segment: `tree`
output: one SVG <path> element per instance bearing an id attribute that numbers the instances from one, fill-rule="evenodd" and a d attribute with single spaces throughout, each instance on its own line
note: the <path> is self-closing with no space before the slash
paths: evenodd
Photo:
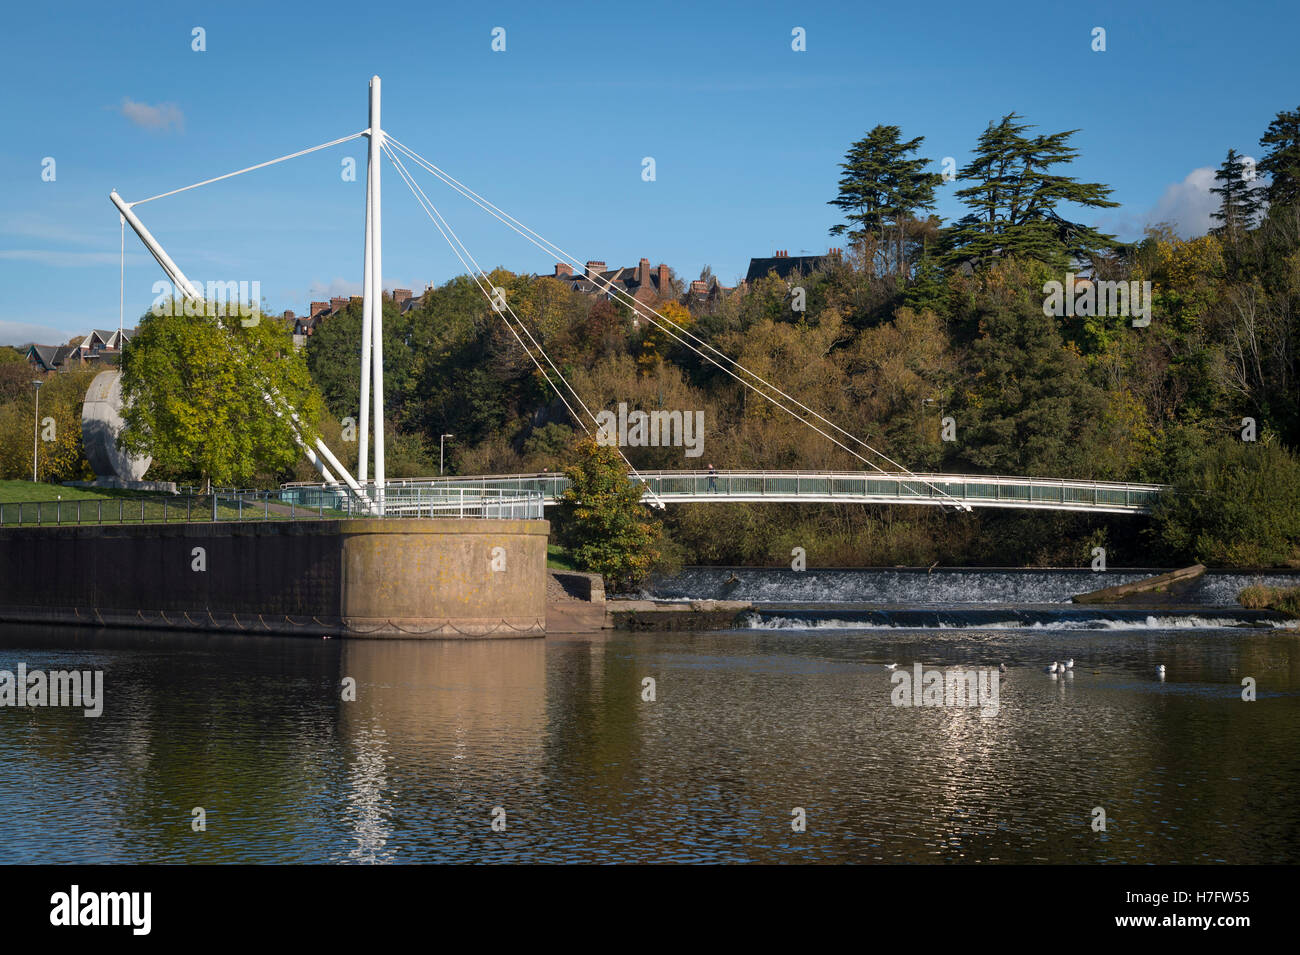
<path id="1" fill-rule="evenodd" d="M 93 476 L 84 454 L 82 439 L 82 407 L 88 387 L 97 371 L 74 369 L 43 376 L 39 406 L 40 417 L 39 428 L 35 419 L 35 399 L 32 369 L 24 362 L 13 367 L 23 369 L 25 387 L 9 400 L 0 399 L 0 478 L 31 479 L 34 438 L 39 434 L 38 451 L 38 480 L 48 482 L 83 480 Z"/>
<path id="2" fill-rule="evenodd" d="M 162 468 L 198 476 L 205 483 L 244 484 L 259 470 L 277 471 L 292 466 L 301 453 L 293 437 L 289 417 L 275 412 L 264 396 L 275 392 L 296 409 L 308 439 L 324 405 L 302 359 L 296 354 L 287 328 L 277 321 L 260 319 L 253 325 L 229 321 L 223 329 L 206 308 L 201 315 L 185 315 L 183 309 L 173 308 L 170 314 L 146 313 L 123 355 L 122 387 L 125 425 L 119 444 L 132 453 L 149 453 Z"/>
<path id="3" fill-rule="evenodd" d="M 877 250 L 883 271 L 905 276 L 910 272 L 905 248 L 909 226 L 918 212 L 934 208 L 934 191 L 943 178 L 939 174 L 923 172 L 930 160 L 923 157 L 907 158 L 919 149 L 925 137 L 900 142 L 901 129 L 897 126 L 877 125 L 862 139 L 851 145 L 840 167 L 843 171 L 837 197 L 827 202 L 843 210 L 848 221 L 831 227 L 830 235 L 846 235 L 855 243 L 869 240 Z"/>
<path id="4" fill-rule="evenodd" d="M 646 323 L 650 326 L 645 329 L 641 339 L 641 345 L 637 360 L 638 366 L 643 373 L 651 373 L 667 355 L 680 344 L 679 339 L 690 341 L 678 328 L 693 332 L 692 326 L 694 319 L 689 310 L 679 302 L 669 301 L 659 305 L 656 310 L 663 318 L 656 318 L 654 324 Z"/>
<path id="5" fill-rule="evenodd" d="M 1259 142 L 1268 150 L 1258 164 L 1258 169 L 1268 174 L 1271 178 L 1266 194 L 1270 205 L 1277 206 L 1293 203 L 1300 198 L 1300 107 L 1293 111 L 1280 111 L 1270 125 Z"/>
<path id="6" fill-rule="evenodd" d="M 1067 267 L 1072 258 L 1085 258 L 1116 245 L 1114 237 L 1062 217 L 1056 209 L 1064 201 L 1097 209 L 1119 205 L 1107 198 L 1112 189 L 1100 183 L 1085 183 L 1051 172 L 1053 167 L 1073 161 L 1079 153 L 1067 144 L 1078 129 L 1040 136 L 1024 135 L 1032 126 L 1017 122 L 1021 117 L 1013 112 L 996 124 L 991 123 L 978 139 L 975 158 L 958 172 L 962 180 L 975 180 L 975 184 L 955 192 L 972 211 L 945 231 L 943 261 L 948 267 L 968 260 L 980 265 L 1000 256 L 1036 259 L 1057 268 Z"/>
<path id="7" fill-rule="evenodd" d="M 1136 259 L 1131 278 L 1135 280 L 1149 280 L 1153 283 L 1154 311 L 1181 332 L 1198 329 L 1214 302 L 1220 298 L 1225 270 L 1224 247 L 1220 239 L 1209 234 L 1186 241 L 1177 236 L 1169 226 L 1148 227 L 1146 237 L 1136 248 Z"/>
<path id="8" fill-rule="evenodd" d="M 1095 430 L 1105 411 L 1104 393 L 1087 379 L 1085 362 L 1078 352 L 1064 345 L 1054 319 L 1043 315 L 1039 290 L 1048 271 L 1042 264 L 1004 261 L 971 280 L 971 314 L 962 317 L 964 326 L 979 328 L 965 355 L 965 380 L 954 416 L 959 426 L 958 454 L 971 464 L 994 473 L 1066 477 L 1095 477 Z"/>
<path id="9" fill-rule="evenodd" d="M 627 588 L 644 580 L 660 557 L 662 524 L 651 516 L 641 501 L 645 486 L 631 482 L 627 468 L 616 448 L 598 445 L 594 439 L 588 438 L 578 444 L 576 461 L 564 470 L 571 483 L 562 496 L 565 518 L 565 545 L 578 567 L 584 570 L 601 574 L 610 589 Z"/>
<path id="10" fill-rule="evenodd" d="M 622 349 L 629 334 L 630 325 L 625 309 L 606 298 L 601 297 L 592 302 L 585 322 L 579 324 L 574 330 L 575 334 L 571 338 L 570 355 L 589 364 L 599 358 L 617 353 Z"/>
<path id="11" fill-rule="evenodd" d="M 351 302 L 343 311 L 321 322 L 307 341 L 304 349 L 305 361 L 331 412 L 340 418 L 350 416 L 359 421 L 362 306 L 360 302 Z M 398 419 L 405 413 L 405 400 L 416 371 L 416 353 L 411 341 L 412 323 L 410 316 L 403 315 L 392 299 L 385 299 L 383 314 L 383 336 L 385 412 L 387 418 Z"/>
<path id="12" fill-rule="evenodd" d="M 1262 203 L 1260 196 L 1249 177 L 1247 165 L 1234 149 L 1229 149 L 1225 160 L 1214 175 L 1218 185 L 1210 189 L 1211 193 L 1220 196 L 1220 207 L 1210 216 L 1223 224 L 1210 230 L 1211 234 L 1235 239 L 1244 231 L 1253 227 Z"/>
<path id="13" fill-rule="evenodd" d="M 569 454 L 574 441 L 575 430 L 571 427 L 557 422 L 547 422 L 533 429 L 522 445 L 522 454 L 527 459 L 532 470 L 557 468 Z"/>
<path id="14" fill-rule="evenodd" d="M 0 362 L 0 403 L 5 403 L 29 396 L 33 389 L 33 380 L 43 374 L 24 361 L 17 361 L 10 363 Z"/>
<path id="15" fill-rule="evenodd" d="M 1279 445 L 1253 444 L 1229 439 L 1186 461 L 1174 476 L 1174 492 L 1162 496 L 1152 510 L 1153 534 L 1174 556 L 1215 566 L 1300 566 L 1300 460 Z"/>

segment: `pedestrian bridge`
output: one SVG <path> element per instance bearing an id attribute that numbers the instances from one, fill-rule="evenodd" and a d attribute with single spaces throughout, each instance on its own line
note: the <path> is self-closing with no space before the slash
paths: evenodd
<path id="1" fill-rule="evenodd" d="M 966 510 L 978 507 L 1031 509 L 1126 514 L 1145 514 L 1165 486 L 1160 485 L 1081 480 L 978 475 L 814 471 L 716 471 L 639 471 L 637 476 L 647 484 L 646 502 L 679 503 L 807 503 L 932 504 Z M 385 499 L 393 505 L 417 508 L 419 501 L 449 505 L 460 495 L 490 493 L 533 497 L 540 492 L 544 506 L 556 505 L 570 481 L 560 473 L 466 476 L 388 481 Z M 281 498 L 309 507 L 320 506 L 322 498 L 345 493 L 316 484 L 289 484 L 282 487 Z"/>

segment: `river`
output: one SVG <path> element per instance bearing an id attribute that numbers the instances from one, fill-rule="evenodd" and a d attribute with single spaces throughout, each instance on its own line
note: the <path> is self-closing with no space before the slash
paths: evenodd
<path id="1" fill-rule="evenodd" d="M 1068 572 L 780 572 L 695 570 L 658 585 L 666 597 L 725 596 L 764 601 L 742 630 L 705 633 L 621 633 L 540 640 L 374 642 L 139 631 L 0 626 L 0 670 L 102 670 L 105 702 L 99 718 L 74 708 L 0 707 L 0 862 L 215 862 L 658 861 L 1255 863 L 1300 861 L 1300 635 L 1223 605 L 1245 577 L 1211 574 L 1191 611 L 1073 611 L 1062 601 L 1098 576 Z M 998 672 L 997 708 L 894 705 L 891 696 L 916 666 L 946 674 L 958 667 Z M 1045 665 L 1071 657 L 1075 667 L 1063 676 L 1042 672 Z M 1255 680 L 1256 701 L 1242 701 L 1243 678 Z"/>

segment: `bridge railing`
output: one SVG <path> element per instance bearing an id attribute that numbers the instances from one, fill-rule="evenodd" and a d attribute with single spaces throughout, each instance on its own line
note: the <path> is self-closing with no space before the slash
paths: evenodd
<path id="1" fill-rule="evenodd" d="M 127 497 L 0 503 L 0 526 L 118 525 L 123 524 L 192 523 L 370 518 L 377 515 L 361 510 L 349 493 L 320 487 L 296 489 L 292 494 L 279 491 L 244 491 L 206 495 Z M 386 491 L 383 518 L 480 518 L 543 519 L 545 502 L 540 492 L 466 489 L 438 492 L 411 493 L 412 488 Z"/>
<path id="2" fill-rule="evenodd" d="M 862 472 L 745 471 L 641 471 L 638 476 L 649 486 L 650 496 L 669 501 L 703 501 L 727 498 L 749 502 L 765 500 L 825 502 L 836 501 L 875 503 L 904 502 L 935 504 L 963 504 L 982 507 L 1020 507 L 1134 513 L 1146 511 L 1164 489 L 1161 485 L 1013 476 L 935 474 L 881 474 Z M 455 488 L 473 488 L 484 494 L 489 491 L 540 493 L 549 504 L 557 502 L 569 482 L 563 475 L 546 472 L 529 474 L 413 479 L 403 485 L 447 492 Z"/>
<path id="3" fill-rule="evenodd" d="M 767 498 L 825 500 L 837 498 L 888 501 L 911 501 L 931 503 L 961 502 L 981 506 L 1054 506 L 1070 508 L 1144 510 L 1154 502 L 1163 488 L 1159 486 L 1104 482 L 1008 477 L 933 475 L 886 476 L 784 473 L 778 472 L 754 473 L 719 472 L 711 477 L 707 472 L 666 475 L 651 473 L 642 473 L 652 492 L 668 500 L 677 497 L 706 498 L 712 496 L 744 498 L 749 500 Z"/>
<path id="4" fill-rule="evenodd" d="M 406 483 L 387 483 L 382 494 L 382 516 L 392 518 L 473 518 L 496 519 L 544 519 L 545 500 L 541 490 L 518 487 L 480 487 L 469 484 L 455 486 Z M 351 517 L 373 516 L 360 511 L 352 495 L 344 488 L 315 485 L 286 485 L 276 493 L 280 502 L 293 507 L 336 509 Z M 380 498 L 373 483 L 364 487 L 372 501 Z"/>

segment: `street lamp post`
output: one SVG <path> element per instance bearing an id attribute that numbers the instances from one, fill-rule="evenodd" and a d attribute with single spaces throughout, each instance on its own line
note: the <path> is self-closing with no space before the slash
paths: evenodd
<path id="1" fill-rule="evenodd" d="M 32 479 L 33 483 L 37 483 L 38 446 L 39 448 L 39 390 L 44 381 L 41 380 L 32 380 L 35 387 L 34 441 L 33 448 L 33 475 Z"/>
<path id="2" fill-rule="evenodd" d="M 454 437 L 454 434 L 440 434 L 440 456 L 439 473 L 442 477 L 444 468 L 444 442 L 446 438 Z"/>

